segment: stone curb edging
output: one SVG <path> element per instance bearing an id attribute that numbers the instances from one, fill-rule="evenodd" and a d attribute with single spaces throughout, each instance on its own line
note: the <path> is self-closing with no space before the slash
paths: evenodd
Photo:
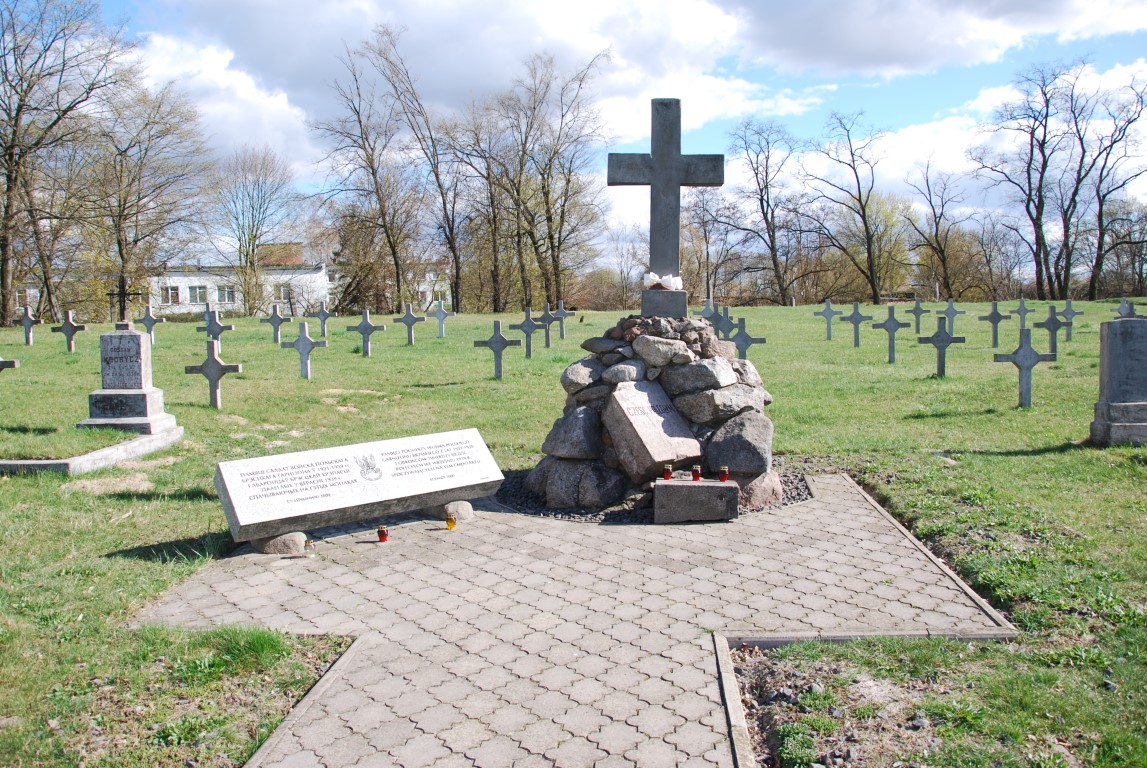
<path id="1" fill-rule="evenodd" d="M 736 677 L 728 642 L 724 636 L 714 632 L 713 638 L 717 662 L 719 688 L 724 702 L 729 733 L 729 739 L 735 768 L 750 768 L 756 765 L 744 710 L 741 703 L 740 690 Z"/>
<path id="2" fill-rule="evenodd" d="M 76 457 L 65 459 L 31 460 L 0 460 L 0 475 L 31 474 L 46 472 L 55 472 L 73 476 L 92 472 L 114 466 L 120 462 L 140 457 L 169 447 L 179 442 L 184 437 L 184 429 L 181 425 L 153 434 L 139 436 L 129 440 Z"/>
<path id="3" fill-rule="evenodd" d="M 358 655 L 374 643 L 374 637 L 369 634 L 356 637 L 350 646 L 326 671 L 307 692 L 299 702 L 288 711 L 281 722 L 253 755 L 244 764 L 244 768 L 260 768 L 267 757 L 274 751 L 278 744 L 291 736 L 294 727 L 310 709 L 314 702 L 323 696 L 328 688 L 343 677 L 344 668 L 350 666 Z"/>

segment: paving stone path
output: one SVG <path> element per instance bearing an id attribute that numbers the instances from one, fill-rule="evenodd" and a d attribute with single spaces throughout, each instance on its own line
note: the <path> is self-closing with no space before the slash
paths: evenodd
<path id="1" fill-rule="evenodd" d="M 1011 635 L 1014 629 L 973 593 L 843 474 L 808 478 L 814 499 L 791 506 L 744 515 L 730 523 L 680 526 L 594 525 L 514 513 L 488 499 L 477 505 L 478 517 L 448 532 L 441 522 L 410 516 L 388 518 L 390 541 L 379 545 L 372 524 L 323 529 L 315 559 L 256 555 L 246 548 L 207 567 L 141 612 L 136 621 L 199 628 L 228 624 L 260 625 L 298 633 L 342 633 L 358 638 L 247 764 L 249 768 L 407 766 L 657 766 L 733 766 L 729 729 L 718 683 L 712 632 L 740 638 L 774 635 L 933 633 L 986 637 Z"/>

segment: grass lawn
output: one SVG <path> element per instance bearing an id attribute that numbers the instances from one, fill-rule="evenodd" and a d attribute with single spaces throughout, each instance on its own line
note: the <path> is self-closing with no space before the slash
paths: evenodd
<path id="1" fill-rule="evenodd" d="M 471 427 L 478 427 L 503 470 L 530 468 L 565 399 L 557 379 L 565 366 L 583 355 L 578 343 L 613 326 L 620 313 L 585 313 L 567 321 L 567 338 L 546 349 L 536 333 L 533 360 L 507 349 L 503 381 L 492 379 L 492 354 L 471 344 L 491 335 L 493 315 L 449 318 L 446 339 L 437 339 L 434 321 L 416 326 L 417 344 L 408 348 L 401 324 L 372 337 L 373 358 L 362 357 L 354 317 L 329 320 L 329 347 L 312 353 L 312 381 L 298 378 L 298 354 L 272 346 L 270 326 L 242 318 L 223 336 L 221 358 L 245 369 L 223 379 L 223 410 L 208 408 L 206 380 L 182 368 L 202 362 L 206 346 L 194 323 L 158 325 L 153 378 L 187 436 L 177 447 L 136 464 L 90 475 L 83 484 L 55 475 L 0 478 L 0 763 L 6 765 L 239 765 L 347 643 L 338 638 L 297 638 L 261 631 L 187 632 L 124 628 L 137 609 L 226 550 L 231 543 L 211 481 L 220 460 Z M 1017 341 L 1016 320 L 1002 324 L 1000 350 L 991 349 L 986 305 L 967 305 L 954 330 L 968 342 L 949 348 L 946 379 L 935 379 L 935 349 L 917 344 L 911 328 L 898 334 L 897 364 L 886 364 L 887 336 L 866 326 L 855 349 L 850 326 L 838 322 L 830 343 L 814 307 L 749 309 L 732 313 L 769 341 L 749 351 L 776 402 L 767 410 L 776 425 L 775 451 L 789 466 L 848 470 L 1026 634 L 1015 643 L 876 642 L 791 648 L 789 657 L 814 663 L 825 658 L 889 680 L 941 681 L 959 700 L 928 702 L 944 741 L 938 751 L 902 758 L 949 766 L 1147 765 L 1147 449 L 1084 447 L 1098 388 L 1099 323 L 1114 318 L 1114 304 L 1081 304 L 1071 343 L 1059 338 L 1060 361 L 1040 364 L 1034 372 L 1033 408 L 1019 410 L 1016 368 L 992 362 L 992 351 L 1011 352 Z M 20 359 L 22 368 L 0 372 L 0 458 L 67 456 L 108 445 L 120 436 L 72 428 L 87 415 L 87 393 L 99 387 L 98 335 L 111 329 L 103 324 L 76 337 L 77 353 L 66 354 L 62 338 L 39 327 L 35 347 L 24 347 L 22 328 L 0 328 L 0 357 Z M 1045 304 L 1035 302 L 1028 322 L 1046 315 Z M 1034 330 L 1033 343 L 1046 351 L 1046 331 Z M 297 326 L 284 325 L 283 340 L 294 340 Z M 502 315 L 503 328 L 521 317 Z M 921 331 L 937 327 L 929 314 Z"/>

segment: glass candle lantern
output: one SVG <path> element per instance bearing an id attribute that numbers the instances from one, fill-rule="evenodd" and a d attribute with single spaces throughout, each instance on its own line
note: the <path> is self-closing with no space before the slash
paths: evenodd
<path id="1" fill-rule="evenodd" d="M 729 478 L 729 471 L 727 466 L 721 466 L 719 469 L 719 478 L 721 482 L 726 482 Z"/>
<path id="2" fill-rule="evenodd" d="M 454 530 L 457 524 L 457 519 L 455 513 L 451 512 L 446 513 L 445 523 L 448 530 Z"/>
<path id="3" fill-rule="evenodd" d="M 666 481 L 672 479 L 673 469 L 671 464 L 665 464 L 663 467 L 663 477 Z"/>
<path id="4" fill-rule="evenodd" d="M 699 481 L 701 478 L 701 465 L 692 465 L 692 481 Z"/>
<path id="5" fill-rule="evenodd" d="M 377 530 L 378 540 L 380 542 L 388 542 L 388 529 L 384 526 L 379 526 Z"/>

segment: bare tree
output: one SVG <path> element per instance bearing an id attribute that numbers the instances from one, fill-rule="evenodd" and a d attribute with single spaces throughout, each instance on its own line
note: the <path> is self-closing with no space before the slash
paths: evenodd
<path id="1" fill-rule="evenodd" d="M 101 23 L 99 3 L 82 0 L 5 0 L 0 6 L 0 169 L 3 173 L 4 195 L 0 215 L 0 325 L 8 325 L 14 320 L 13 237 L 23 212 L 20 200 L 23 176 L 35 156 L 71 137 L 71 129 L 80 125 L 67 120 L 98 93 L 118 83 L 117 60 L 125 49 L 118 31 L 107 31 Z"/>
<path id="2" fill-rule="evenodd" d="M 907 181 L 908 185 L 918 194 L 926 210 L 924 221 L 919 221 L 910 215 L 904 218 L 917 236 L 911 246 L 912 250 L 925 251 L 938 267 L 943 299 L 957 298 L 953 287 L 952 270 L 954 257 L 953 249 L 961 227 L 971 215 L 960 215 L 955 212 L 965 200 L 952 175 L 944 172 L 933 174 L 930 159 L 920 171 L 919 182 Z"/>

